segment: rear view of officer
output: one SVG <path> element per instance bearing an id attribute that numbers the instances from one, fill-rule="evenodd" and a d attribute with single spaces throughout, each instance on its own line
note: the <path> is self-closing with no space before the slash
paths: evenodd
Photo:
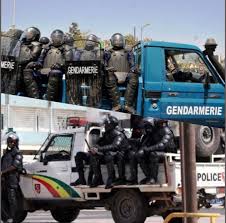
<path id="1" fill-rule="evenodd" d="M 22 170 L 23 166 L 22 160 L 23 160 L 22 154 L 19 151 L 19 146 L 18 148 L 19 140 L 18 136 L 14 133 L 9 133 L 7 137 L 7 146 L 6 151 L 2 157 L 1 160 L 1 175 L 4 181 L 4 185 L 6 189 L 8 198 L 9 208 L 9 218 L 7 222 L 13 222 L 13 220 L 16 216 L 15 215 L 18 207 L 18 203 L 17 196 L 19 185 L 19 174 Z"/>

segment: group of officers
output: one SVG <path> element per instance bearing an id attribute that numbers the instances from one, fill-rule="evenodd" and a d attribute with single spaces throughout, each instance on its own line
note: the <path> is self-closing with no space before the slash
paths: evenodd
<path id="1" fill-rule="evenodd" d="M 104 125 L 105 131 L 102 137 L 98 141 L 94 147 L 90 148 L 88 152 L 78 152 L 75 157 L 75 161 L 79 178 L 72 185 L 76 186 L 88 184 L 91 187 L 95 187 L 103 184 L 103 181 L 101 171 L 101 164 L 105 164 L 107 168 L 108 176 L 105 187 L 107 189 L 111 188 L 115 185 L 121 185 L 126 184 L 131 185 L 138 184 L 138 163 L 146 177 L 139 182 L 141 184 L 153 184 L 157 183 L 159 160 L 163 157 L 166 152 L 171 152 L 175 151 L 176 147 L 172 130 L 168 126 L 167 122 L 159 119 L 147 118 L 149 119 L 142 119 L 138 124 L 134 130 L 136 130 L 130 139 L 127 137 L 123 129 L 119 126 L 119 122 L 117 118 L 109 115 L 104 121 Z M 86 182 L 84 171 L 84 163 L 89 164 L 89 172 L 87 181 Z M 129 179 L 126 178 L 125 171 L 125 165 L 127 161 L 130 167 L 130 174 Z M 118 172 L 118 178 L 116 178 L 114 164 L 117 164 Z"/>
<path id="2" fill-rule="evenodd" d="M 98 97 L 99 91 L 102 87 L 102 85 L 106 88 L 113 110 L 118 111 L 124 110 L 125 112 L 134 113 L 134 100 L 136 96 L 138 81 L 138 73 L 135 67 L 134 56 L 131 49 L 126 48 L 125 43 L 125 39 L 123 35 L 119 33 L 113 34 L 110 40 L 112 48 L 105 50 L 100 50 L 99 39 L 96 35 L 91 34 L 86 37 L 85 46 L 83 49 L 76 48 L 74 40 L 72 36 L 58 29 L 54 30 L 50 35 L 50 39 L 46 37 L 42 37 L 39 29 L 35 27 L 30 27 L 23 32 L 14 28 L 5 33 L 2 37 L 1 55 L 13 56 L 17 58 L 18 68 L 12 77 L 7 74 L 2 73 L 2 93 L 17 94 L 22 92 L 25 96 L 53 101 L 61 101 L 62 97 L 62 78 L 66 71 L 65 68 L 66 61 L 81 61 L 100 60 L 101 64 L 102 74 L 101 81 L 92 89 L 92 93 Z M 75 99 L 78 93 L 78 90 L 71 91 L 75 89 L 74 82 L 70 80 L 70 77 L 66 75 L 67 95 L 68 103 L 79 104 L 79 101 Z M 125 95 L 125 104 L 123 109 L 120 104 L 120 92 L 118 86 L 119 82 L 124 82 L 126 86 Z M 91 105 L 97 107 L 98 103 Z"/>
<path id="3" fill-rule="evenodd" d="M 73 186 L 85 185 L 87 184 L 91 187 L 96 187 L 104 184 L 101 171 L 101 165 L 106 164 L 108 176 L 105 186 L 106 189 L 112 188 L 116 185 L 132 185 L 140 183 L 141 184 L 153 184 L 157 183 L 159 160 L 163 157 L 166 152 L 171 152 L 175 149 L 174 136 L 166 121 L 150 118 L 140 120 L 134 129 L 131 138 L 127 138 L 124 129 L 119 126 L 119 121 L 115 116 L 108 115 L 103 122 L 105 130 L 104 134 L 88 152 L 78 152 L 75 157 L 76 166 L 79 177 L 76 181 L 71 184 Z M 23 157 L 19 149 L 19 137 L 14 133 L 12 132 L 7 135 L 7 147 L 1 159 L 1 169 L 2 191 L 2 196 L 8 196 L 4 199 L 8 200 L 8 211 L 4 209 L 6 203 L 3 204 L 2 210 L 8 218 L 7 222 L 12 222 L 15 218 L 19 203 L 18 199 L 19 185 L 19 176 L 23 171 Z M 138 182 L 138 164 L 139 164 L 145 176 L 145 178 Z M 89 165 L 89 170 L 88 179 L 85 180 L 84 165 L 88 163 Z M 128 179 L 126 177 L 125 168 L 126 163 L 128 163 L 130 168 L 130 175 Z M 115 164 L 117 164 L 118 172 L 118 178 L 116 178 L 115 169 Z"/>

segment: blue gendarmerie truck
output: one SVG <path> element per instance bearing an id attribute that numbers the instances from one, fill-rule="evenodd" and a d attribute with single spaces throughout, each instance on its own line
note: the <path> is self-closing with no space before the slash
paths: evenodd
<path id="1" fill-rule="evenodd" d="M 224 128 L 224 89 L 225 85 L 224 74 L 224 70 L 218 62 L 213 54 L 213 48 L 217 46 L 212 39 L 206 41 L 206 49 L 203 53 L 198 47 L 192 45 L 153 41 L 139 44 L 134 49 L 136 57 L 136 63 L 139 67 L 140 73 L 136 111 L 140 115 L 160 118 L 169 120 L 186 121 L 195 124 Z"/>

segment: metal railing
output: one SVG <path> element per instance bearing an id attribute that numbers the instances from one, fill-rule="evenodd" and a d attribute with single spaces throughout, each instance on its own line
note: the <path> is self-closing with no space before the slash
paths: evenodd
<path id="1" fill-rule="evenodd" d="M 170 214 L 165 218 L 164 223 L 169 223 L 170 220 L 174 218 L 186 218 L 190 217 L 201 218 L 210 218 L 210 223 L 215 223 L 216 218 L 220 217 L 220 214 L 216 213 L 196 213 L 180 212 L 175 212 Z"/>

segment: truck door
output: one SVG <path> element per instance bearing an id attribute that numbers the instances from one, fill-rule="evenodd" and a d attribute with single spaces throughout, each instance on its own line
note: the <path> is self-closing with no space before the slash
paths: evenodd
<path id="1" fill-rule="evenodd" d="M 32 178 L 33 180 L 33 186 L 35 191 L 36 196 L 40 198 L 64 198 L 71 197 L 73 192 L 70 187 L 71 167 L 71 154 L 72 150 L 73 134 L 63 134 L 61 135 L 56 135 L 52 137 L 46 147 L 42 152 L 40 160 L 36 165 L 34 169 L 35 170 Z"/>
<path id="2" fill-rule="evenodd" d="M 165 119 L 183 121 L 187 121 L 195 124 L 208 125 L 215 127 L 223 127 L 224 123 L 224 84 L 219 82 L 215 72 L 200 52 L 192 50 L 176 49 L 162 49 L 162 55 L 164 55 L 164 69 L 165 75 L 161 78 L 163 79 L 161 87 L 161 95 L 159 99 L 159 118 Z"/>

